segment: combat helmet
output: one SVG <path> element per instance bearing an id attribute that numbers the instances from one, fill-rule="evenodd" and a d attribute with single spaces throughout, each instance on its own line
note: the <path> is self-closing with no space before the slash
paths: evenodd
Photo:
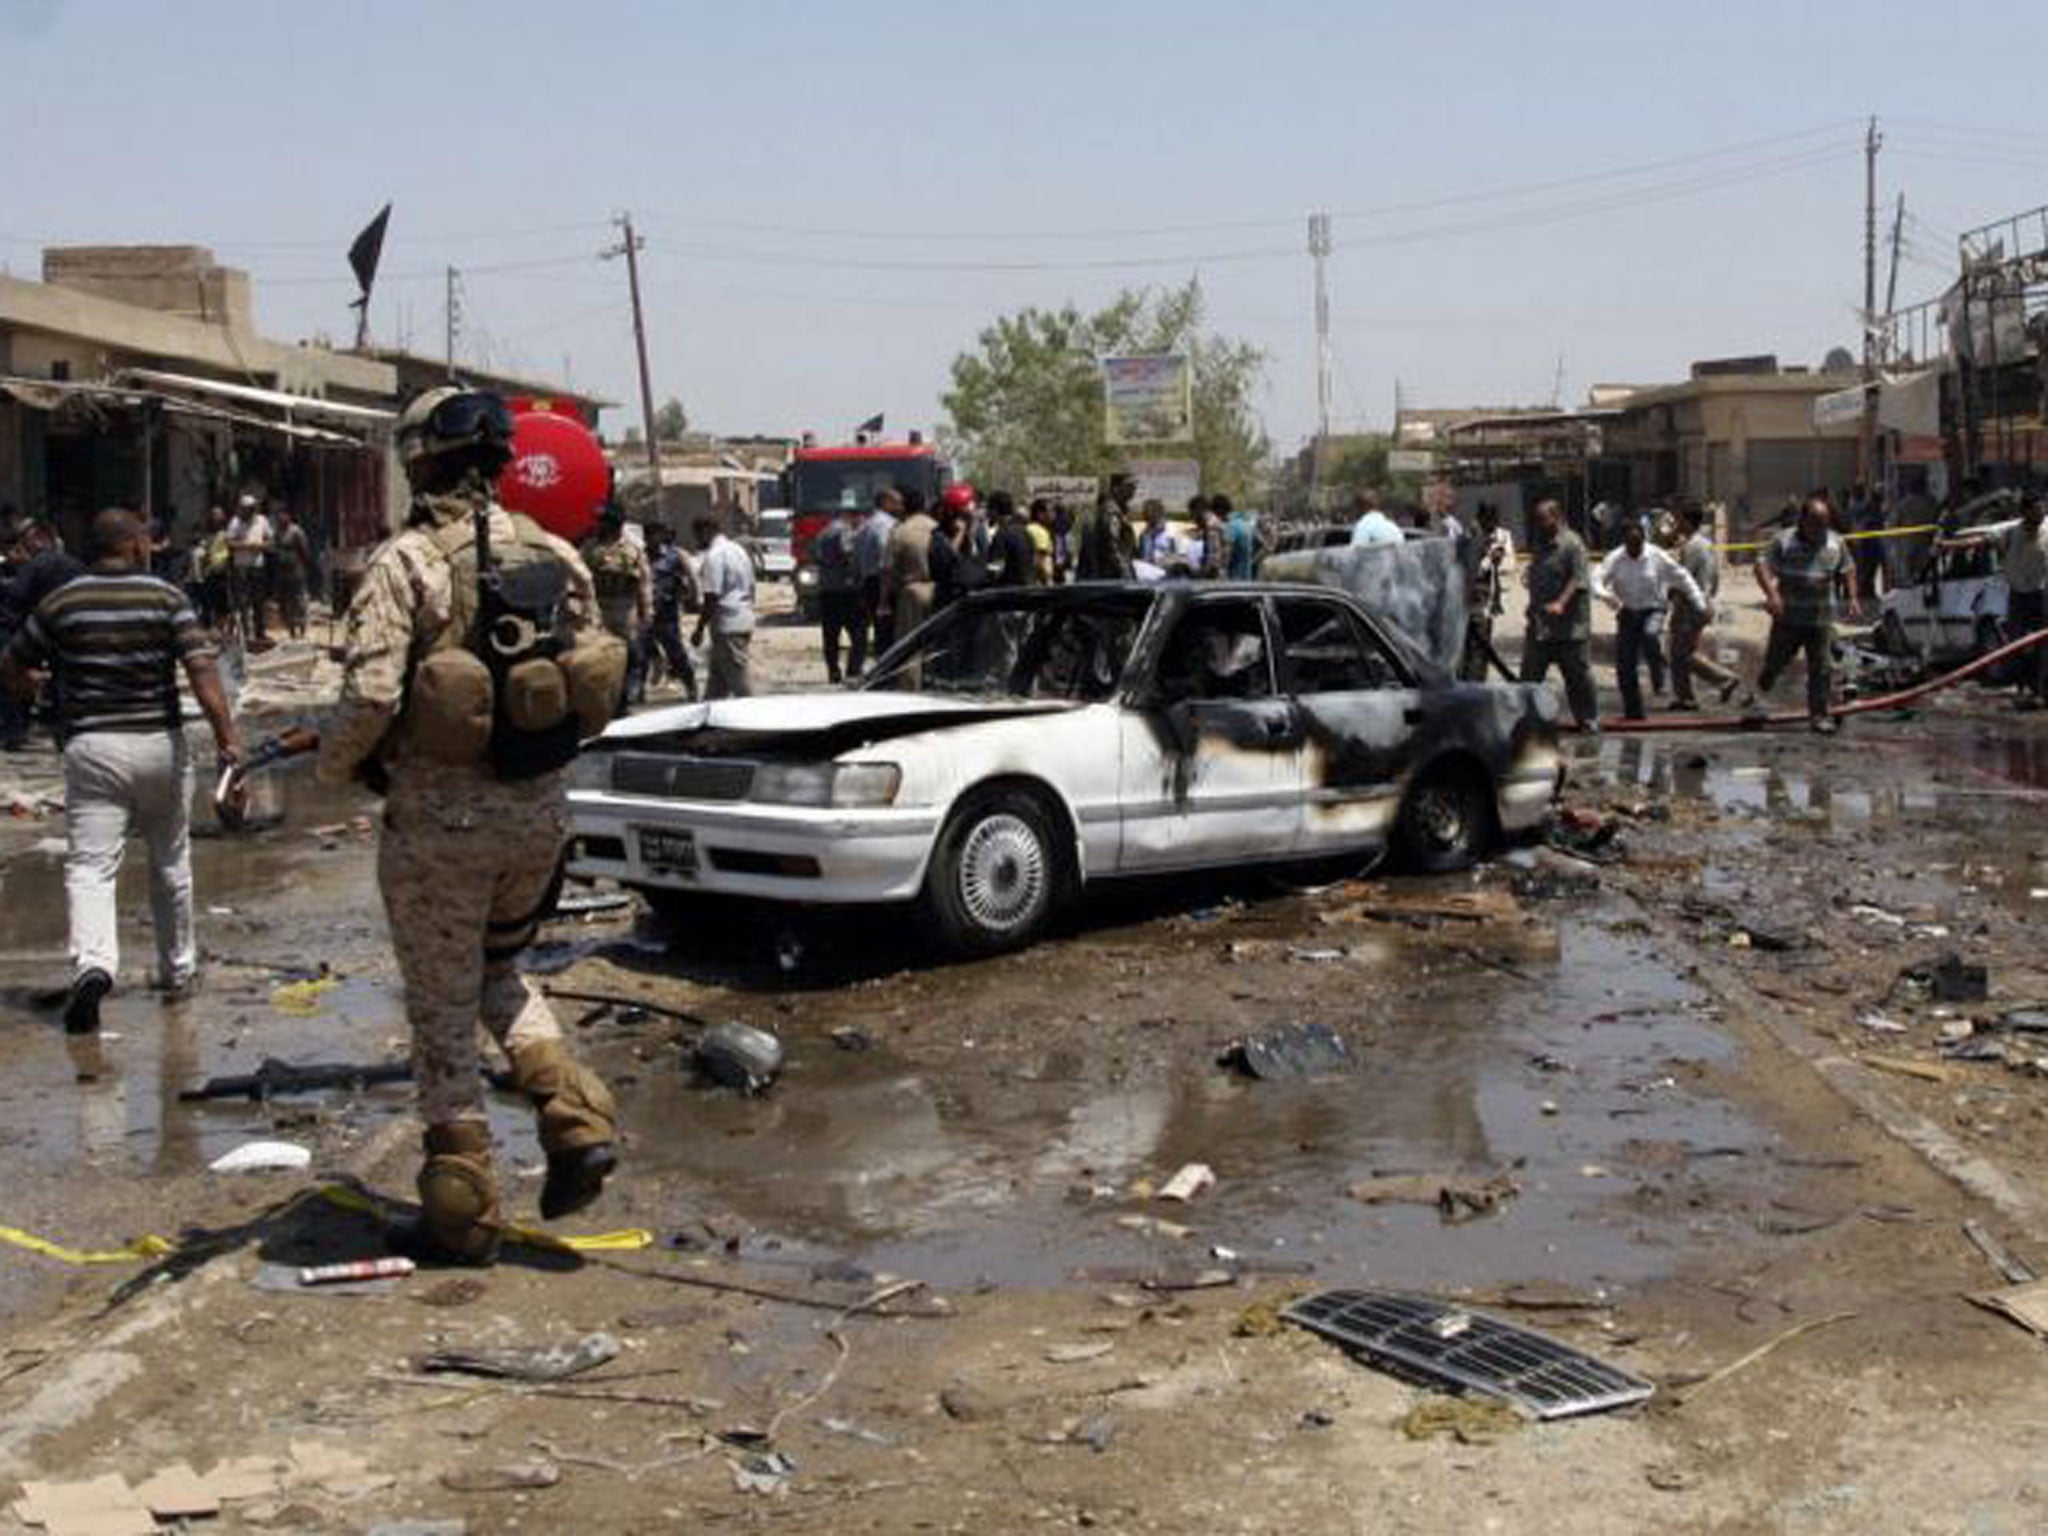
<path id="1" fill-rule="evenodd" d="M 502 398 L 495 393 L 446 384 L 423 392 L 406 405 L 395 425 L 394 436 L 401 459 L 407 466 L 442 453 L 479 449 L 510 458 L 513 429 L 512 418 Z"/>

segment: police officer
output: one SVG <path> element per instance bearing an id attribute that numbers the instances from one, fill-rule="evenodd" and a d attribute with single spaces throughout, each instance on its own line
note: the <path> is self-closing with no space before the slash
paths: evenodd
<path id="1" fill-rule="evenodd" d="M 510 454 L 511 419 L 498 396 L 444 386 L 421 395 L 400 415 L 395 437 L 414 496 L 410 525 L 374 552 L 348 613 L 340 711 L 323 732 L 319 775 L 330 784 L 356 776 L 387 793 L 377 872 L 404 989 L 425 1138 L 419 1228 L 399 1235 L 401 1245 L 438 1260 L 487 1265 L 496 1258 L 502 1222 L 478 1071 L 477 1023 L 505 1049 L 516 1085 L 536 1107 L 547 1172 L 539 1209 L 550 1220 L 595 1200 L 617 1159 L 614 1105 L 605 1085 L 571 1056 L 552 1011 L 514 966 L 551 902 L 567 822 L 563 772 L 578 734 L 600 729 L 622 681 L 623 648 L 591 627 L 592 580 L 572 546 L 497 505 L 492 490 Z"/>
<path id="2" fill-rule="evenodd" d="M 624 536 L 624 512 L 616 501 L 608 501 L 601 511 L 597 533 L 583 545 L 582 555 L 595 588 L 599 614 L 605 629 L 628 645 L 627 699 L 632 702 L 644 702 L 646 663 L 645 638 L 652 612 L 652 581 L 650 567 L 641 546 Z"/>

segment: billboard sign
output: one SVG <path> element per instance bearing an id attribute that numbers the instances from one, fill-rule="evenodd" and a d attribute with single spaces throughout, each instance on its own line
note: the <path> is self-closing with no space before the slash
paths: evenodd
<path id="1" fill-rule="evenodd" d="M 1115 445 L 1193 442 L 1191 359 L 1184 353 L 1101 358 L 1104 385 L 1106 442 Z"/>

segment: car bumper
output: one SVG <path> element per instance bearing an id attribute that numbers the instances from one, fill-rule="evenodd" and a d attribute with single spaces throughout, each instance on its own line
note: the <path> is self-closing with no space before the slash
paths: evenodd
<path id="1" fill-rule="evenodd" d="M 1548 752 L 1524 753 L 1500 779 L 1497 799 L 1499 824 L 1502 834 L 1512 836 L 1539 827 L 1563 788 L 1564 766 L 1561 757 L 1554 749 Z"/>
<path id="2" fill-rule="evenodd" d="M 925 808 L 857 810 L 646 799 L 593 791 L 575 791 L 570 794 L 571 830 L 568 870 L 579 877 L 607 877 L 629 886 L 825 904 L 889 903 L 909 899 L 919 892 L 940 818 Z M 674 856 L 683 837 L 694 852 L 694 870 L 680 868 Z"/>

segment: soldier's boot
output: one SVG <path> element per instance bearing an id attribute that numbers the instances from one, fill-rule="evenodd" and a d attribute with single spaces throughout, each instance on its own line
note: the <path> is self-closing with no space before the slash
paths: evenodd
<path id="1" fill-rule="evenodd" d="M 540 1143 L 546 1157 L 546 1177 L 539 1201 L 542 1218 L 552 1220 L 585 1208 L 597 1198 L 618 1161 L 616 1115 L 612 1094 L 595 1074 L 577 1062 L 560 1039 L 542 1039 L 510 1048 L 514 1085 L 529 1098 L 537 1112 Z"/>
<path id="2" fill-rule="evenodd" d="M 417 1223 L 393 1233 L 392 1246 L 409 1256 L 429 1261 L 486 1267 L 496 1262 L 502 1235 L 502 1218 L 493 1171 L 490 1130 L 484 1122 L 465 1121 L 428 1126 L 424 1140 L 426 1158 L 416 1181 L 422 1211 Z"/>

